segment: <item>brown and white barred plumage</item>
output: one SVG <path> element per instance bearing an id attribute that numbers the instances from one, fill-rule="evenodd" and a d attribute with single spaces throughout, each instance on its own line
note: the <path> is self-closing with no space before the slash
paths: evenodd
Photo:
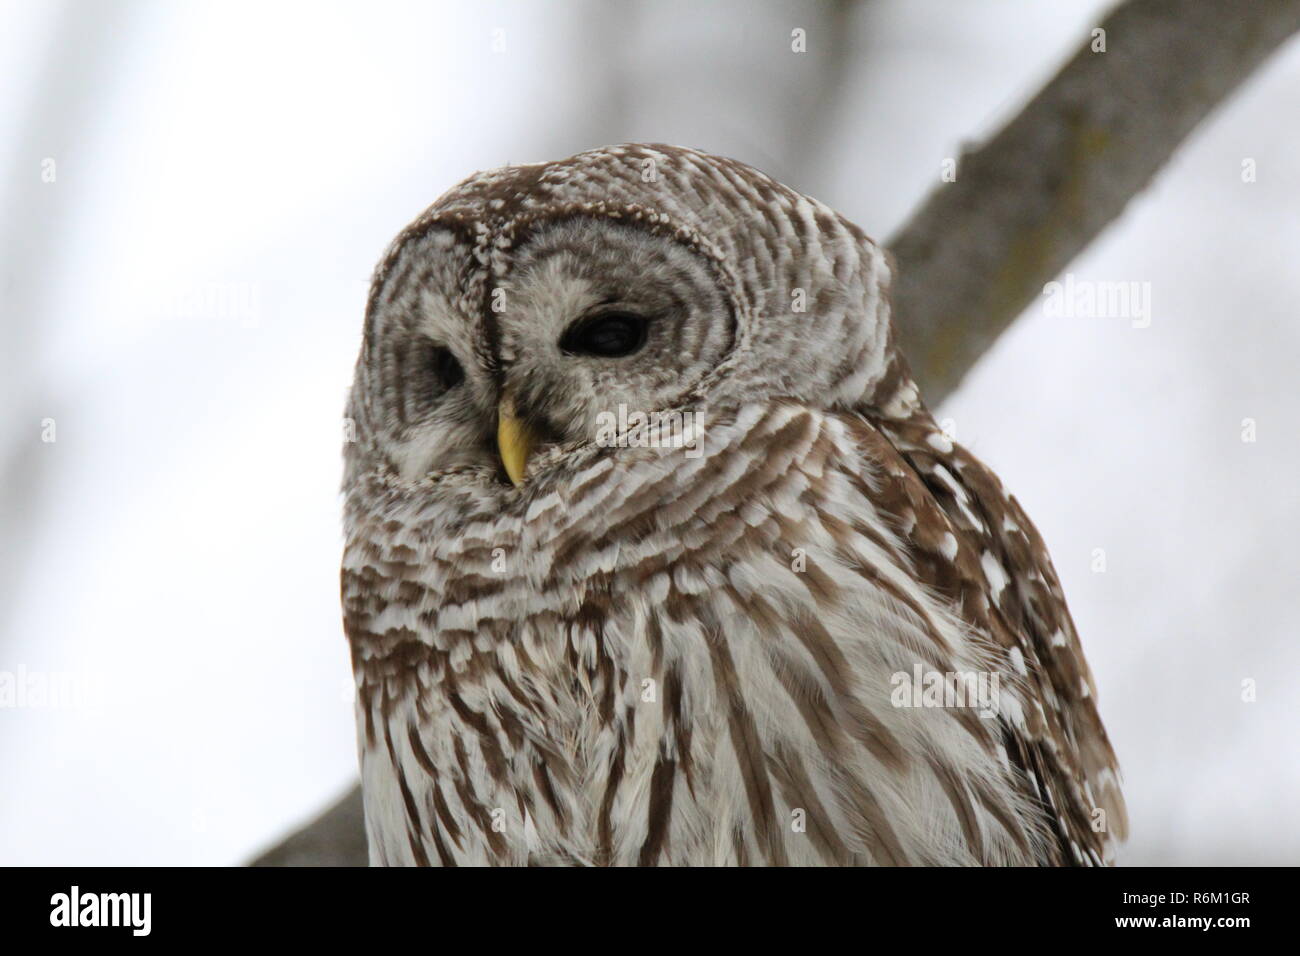
<path id="1" fill-rule="evenodd" d="M 629 145 L 474 176 L 444 196 L 396 239 L 375 277 L 350 409 L 357 440 L 347 446 L 344 605 L 358 691 L 359 746 L 372 862 L 383 864 L 1085 864 L 1106 861 L 1125 821 L 1112 752 L 1095 708 L 1092 681 L 1043 540 L 994 475 L 937 428 L 894 345 L 887 304 L 891 262 L 855 225 L 743 164 L 680 147 Z M 624 284 L 662 310 L 662 369 L 568 365 L 539 344 L 599 298 L 619 297 Z M 590 413 L 624 397 L 663 409 L 707 410 L 699 458 L 675 448 L 604 447 L 591 440 Z M 971 708 L 895 708 L 890 675 L 926 671 L 997 673 L 1002 687 L 999 715 L 988 720 Z M 491 440 L 500 392 L 508 388 L 556 439 L 533 457 L 522 488 L 501 482 Z M 422 379 L 430 341 L 452 348 L 467 377 L 453 394 Z M 794 289 L 806 295 L 807 311 L 792 310 Z"/>

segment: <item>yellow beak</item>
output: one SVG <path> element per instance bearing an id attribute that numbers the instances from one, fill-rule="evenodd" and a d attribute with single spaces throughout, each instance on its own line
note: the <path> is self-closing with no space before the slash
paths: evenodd
<path id="1" fill-rule="evenodd" d="M 515 487 L 520 487 L 524 480 L 528 458 L 536 442 L 533 434 L 526 423 L 516 416 L 513 402 L 509 395 L 504 395 L 499 404 L 497 442 L 500 456 L 508 476 Z"/>

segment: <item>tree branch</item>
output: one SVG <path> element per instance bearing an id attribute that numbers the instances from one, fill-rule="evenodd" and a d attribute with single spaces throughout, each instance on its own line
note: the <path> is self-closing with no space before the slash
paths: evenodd
<path id="1" fill-rule="evenodd" d="M 890 244 L 898 263 L 893 302 L 903 349 L 929 403 L 941 402 L 1001 333 L 1061 270 L 1142 190 L 1199 122 L 1300 26 L 1300 0 L 1128 0 L 1103 21 L 1107 52 L 1092 52 L 1089 42 L 1003 130 L 961 159 L 957 180 L 936 190 Z M 366 865 L 361 791 L 354 787 L 342 800 L 255 861 L 253 865 Z"/>
<path id="2" fill-rule="evenodd" d="M 1232 92 L 1267 56 L 1300 27 L 1299 0 L 1131 0 L 1115 9 L 1104 21 L 1106 52 L 1093 52 L 1088 42 L 1019 114 L 989 141 L 960 159 L 956 181 L 939 186 L 890 244 L 899 266 L 892 297 L 901 346 L 929 405 L 937 405 L 1018 315 L 1139 193 L 1203 118 Z"/>
<path id="3" fill-rule="evenodd" d="M 252 861 L 250 866 L 366 866 L 369 860 L 365 834 L 363 808 L 360 787 L 355 785 L 344 796 L 313 820 Z"/>

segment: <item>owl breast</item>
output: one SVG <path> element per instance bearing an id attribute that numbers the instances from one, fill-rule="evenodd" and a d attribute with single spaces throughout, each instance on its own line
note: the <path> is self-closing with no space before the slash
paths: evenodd
<path id="1" fill-rule="evenodd" d="M 359 742 L 372 862 L 384 864 L 943 864 L 1032 863 L 1049 855 L 1049 827 L 1025 775 L 1009 763 L 1003 741 L 1025 717 L 1016 674 L 941 594 L 920 584 L 912 560 L 917 521 L 900 503 L 920 498 L 919 483 L 862 417 L 782 404 L 744 407 L 711 423 L 696 455 L 676 448 L 587 449 L 536 476 L 506 502 L 467 480 L 412 485 L 377 476 L 367 480 L 364 511 L 351 505 L 342 587 L 357 684 Z M 899 677 L 922 673 L 998 675 L 1000 706 L 921 706 L 899 691 Z"/>

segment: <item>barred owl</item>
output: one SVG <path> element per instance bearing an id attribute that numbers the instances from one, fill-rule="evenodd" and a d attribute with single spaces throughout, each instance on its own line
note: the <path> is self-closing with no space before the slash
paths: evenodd
<path id="1" fill-rule="evenodd" d="M 375 273 L 348 413 L 355 434 L 346 446 L 343 605 L 357 688 L 358 739 L 371 863 L 391 865 L 520 864 L 629 865 L 1083 865 L 1107 862 L 1126 825 L 1113 754 L 1096 710 L 1094 686 L 1042 538 L 990 471 L 937 427 L 897 350 L 888 307 L 892 260 L 853 223 L 744 164 L 686 148 L 630 144 L 475 175 L 451 190 L 397 237 Z"/>

